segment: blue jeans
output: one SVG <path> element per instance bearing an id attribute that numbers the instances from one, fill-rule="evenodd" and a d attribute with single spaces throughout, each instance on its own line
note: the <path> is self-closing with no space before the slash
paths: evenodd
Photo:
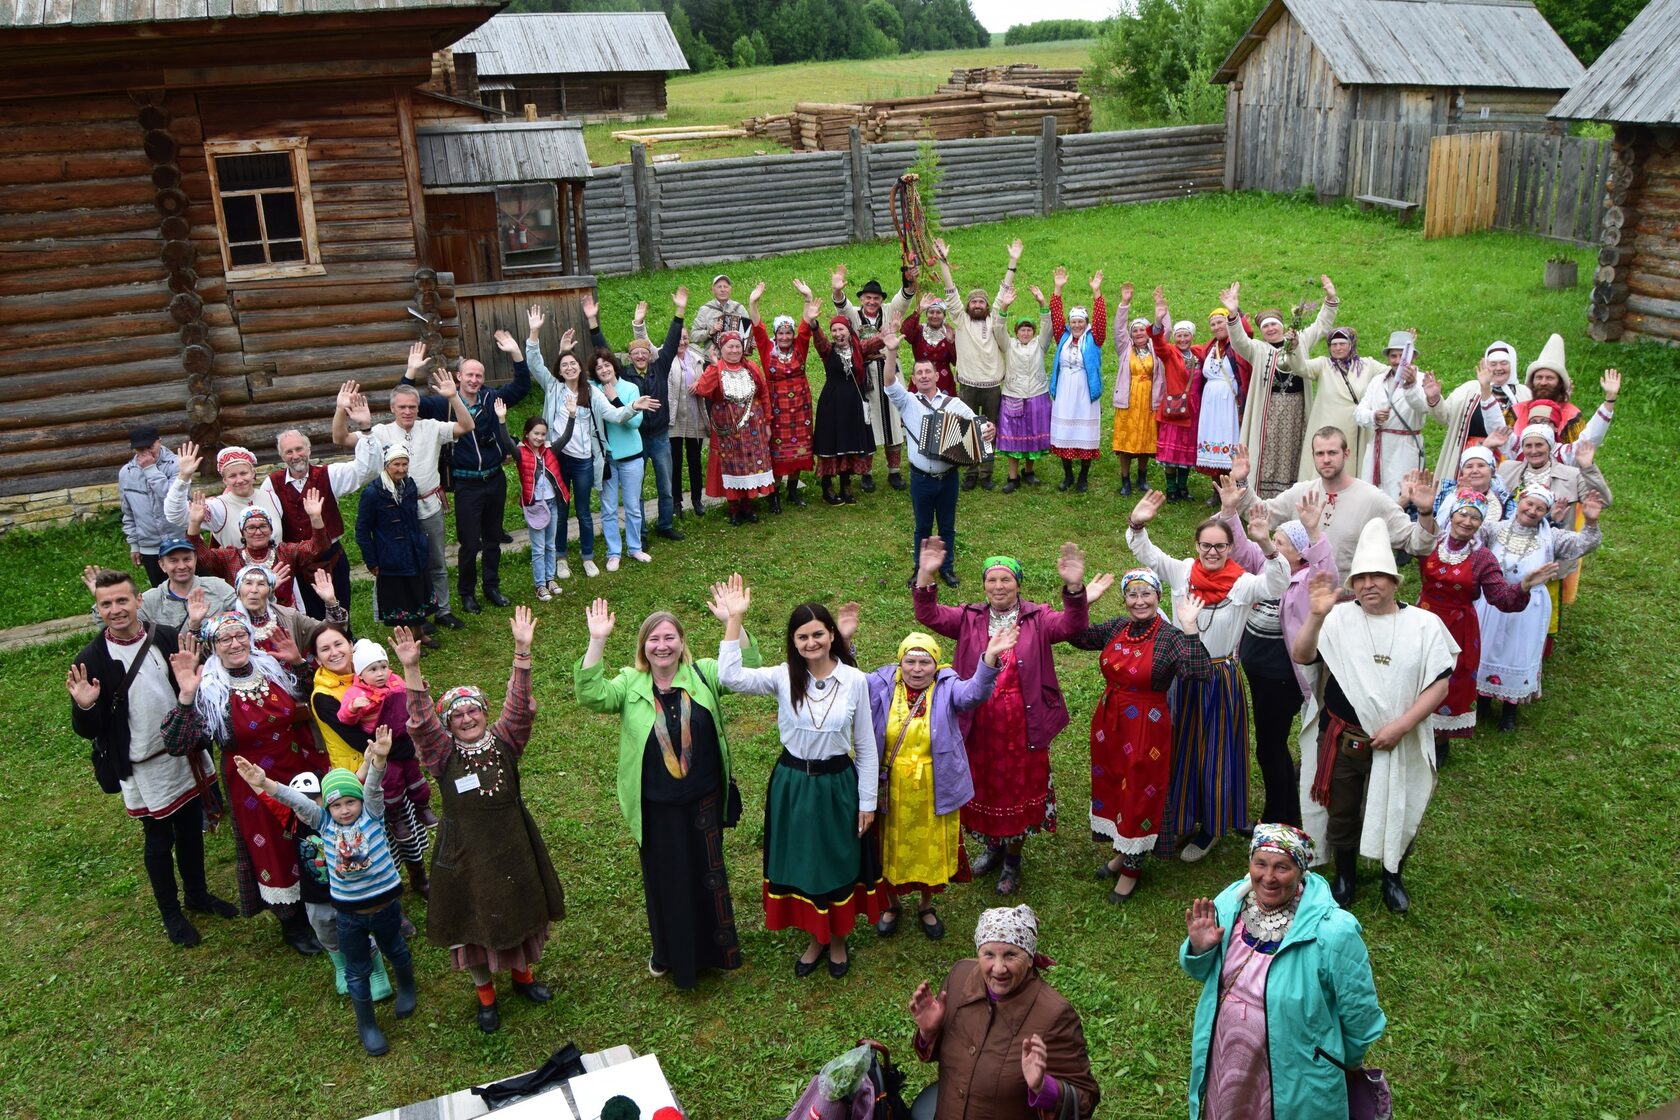
<path id="1" fill-rule="evenodd" d="M 604 480 L 601 493 L 601 509 L 603 520 L 603 532 L 609 557 L 619 556 L 621 552 L 619 516 L 620 506 L 624 511 L 624 544 L 630 552 L 640 551 L 642 546 L 643 510 L 642 489 L 646 461 L 637 459 L 611 463 L 611 475 Z"/>
<path id="2" fill-rule="evenodd" d="M 558 496 L 542 500 L 549 510 L 549 522 L 543 529 L 529 529 L 531 553 L 531 566 L 535 585 L 540 589 L 556 577 L 558 557 L 557 541 L 565 522 Z"/>
<path id="3" fill-rule="evenodd" d="M 938 475 L 928 474 L 912 466 L 910 471 L 909 492 L 914 521 L 912 548 L 913 571 L 919 566 L 920 544 L 933 530 L 936 518 L 946 551 L 944 571 L 955 572 L 955 520 L 960 481 L 958 469 L 949 469 Z"/>
<path id="4" fill-rule="evenodd" d="M 593 559 L 594 539 L 594 524 L 590 506 L 590 500 L 594 485 L 593 463 L 591 459 L 579 459 L 558 453 L 560 465 L 572 492 L 571 506 L 575 508 L 578 525 L 581 558 L 586 561 Z M 559 526 L 556 537 L 556 557 L 565 556 L 567 545 L 568 502 L 558 498 Z"/>
<path id="5" fill-rule="evenodd" d="M 336 917 L 340 945 L 345 961 L 347 992 L 352 1000 L 368 1001 L 370 997 L 369 978 L 373 965 L 369 934 L 394 967 L 400 969 L 408 967 L 412 960 L 410 950 L 401 932 L 402 911 L 400 901 L 395 900 L 372 914 L 337 910 Z"/>
<path id="6" fill-rule="evenodd" d="M 651 465 L 655 477 L 658 513 L 656 527 L 660 529 L 668 529 L 672 527 L 674 509 L 672 479 L 672 458 L 669 432 L 654 436 L 643 436 L 644 456 Z"/>

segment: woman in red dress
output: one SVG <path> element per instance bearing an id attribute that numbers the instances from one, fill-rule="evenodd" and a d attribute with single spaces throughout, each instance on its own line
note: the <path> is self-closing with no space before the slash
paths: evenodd
<path id="1" fill-rule="evenodd" d="M 1161 580 L 1149 568 L 1135 568 L 1118 579 L 1125 603 L 1123 616 L 1090 627 L 1070 643 L 1078 648 L 1100 650 L 1099 665 L 1107 686 L 1091 721 L 1091 825 L 1094 835 L 1111 839 L 1116 855 L 1098 867 L 1097 877 L 1118 879 L 1107 901 L 1122 904 L 1134 894 L 1143 863 L 1157 841 L 1172 769 L 1172 721 L 1166 691 L 1178 677 L 1205 680 L 1212 676 L 1213 664 L 1196 631 L 1202 602 L 1193 593 L 1175 600 L 1175 613 L 1182 629 L 1175 628 L 1160 615 Z M 1098 576 L 1088 588 L 1088 601 L 1100 597 L 1112 577 Z"/>
<path id="2" fill-rule="evenodd" d="M 314 741 L 307 707 L 295 699 L 296 680 L 272 655 L 254 646 L 251 625 L 244 615 L 228 611 L 207 621 L 204 631 L 211 653 L 192 680 L 177 670 L 180 703 L 162 728 L 166 743 L 186 744 L 210 737 L 221 749 L 236 841 L 236 868 L 242 916 L 252 916 L 266 906 L 277 914 L 285 941 L 305 956 L 323 952 L 301 905 L 297 848 L 290 834 L 239 778 L 233 759 L 240 756 L 262 767 L 269 776 L 285 784 L 301 772 L 325 773 L 331 764 Z M 197 651 L 197 643 L 188 633 L 181 634 L 181 649 Z"/>
<path id="3" fill-rule="evenodd" d="M 804 314 L 797 326 L 791 316 L 777 316 L 768 334 L 757 305 L 765 284 L 757 284 L 748 298 L 756 354 L 760 356 L 769 390 L 771 419 L 770 454 L 773 474 L 778 481 L 785 477 L 788 503 L 800 507 L 807 505 L 798 490 L 800 472 L 814 470 L 813 443 L 813 410 L 811 392 L 806 372 L 811 335 L 809 320 L 815 316 L 817 304 L 808 285 L 796 279 L 794 285 L 806 299 Z M 772 490 L 769 506 L 772 513 L 782 512 L 780 495 Z"/>
<path id="4" fill-rule="evenodd" d="M 755 364 L 744 360 L 744 342 L 739 332 L 727 331 L 718 337 L 719 359 L 700 376 L 693 390 L 695 397 L 707 402 L 711 428 L 711 451 L 707 462 L 706 493 L 728 500 L 731 523 L 738 525 L 759 520 L 751 508 L 753 499 L 775 492 L 770 453 L 770 392 L 764 376 Z"/>

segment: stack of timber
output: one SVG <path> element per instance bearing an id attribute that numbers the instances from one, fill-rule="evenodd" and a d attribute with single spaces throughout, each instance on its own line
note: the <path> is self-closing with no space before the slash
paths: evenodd
<path id="1" fill-rule="evenodd" d="M 1680 342 L 1680 130 L 1669 126 L 1623 126 L 1616 128 L 1606 189 L 1598 259 L 1588 316 L 1590 337 L 1600 341 L 1639 336 L 1672 343 Z"/>
<path id="2" fill-rule="evenodd" d="M 651 145 L 663 142 L 694 141 L 739 138 L 749 134 L 745 129 L 722 126 L 688 126 L 682 127 L 617 130 L 611 134 L 615 140 Z"/>
<path id="3" fill-rule="evenodd" d="M 1103 204 L 1159 200 L 1218 190 L 1223 188 L 1226 135 L 1224 124 L 1213 124 L 1059 137 L 1061 175 L 1057 186 L 1059 206 L 1079 208 Z"/>
<path id="4" fill-rule="evenodd" d="M 958 89 L 969 88 L 985 83 L 999 82 L 1030 86 L 1035 88 L 1076 92 L 1084 75 L 1082 68 L 1044 68 L 1032 63 L 1012 63 L 1001 67 L 957 68 L 952 70 L 949 87 Z"/>
<path id="5" fill-rule="evenodd" d="M 799 102 L 791 115 L 792 146 L 801 150 L 845 150 L 849 144 L 849 130 L 857 126 L 865 143 L 882 143 L 906 140 L 943 140 L 1039 134 L 1044 115 L 1056 117 L 1058 134 L 1089 133 L 1091 126 L 1090 98 L 1079 93 L 997 82 L 984 82 L 961 88 L 945 87 L 932 94 L 859 103 Z"/>
<path id="6" fill-rule="evenodd" d="M 768 139 L 785 147 L 794 147 L 794 126 L 791 114 L 774 114 L 769 116 L 746 118 L 741 123 L 741 128 L 749 135 Z"/>

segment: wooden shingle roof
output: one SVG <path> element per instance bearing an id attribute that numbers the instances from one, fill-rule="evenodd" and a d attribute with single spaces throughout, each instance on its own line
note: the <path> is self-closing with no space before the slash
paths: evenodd
<path id="1" fill-rule="evenodd" d="M 1450 86 L 1488 88 L 1567 90 L 1585 73 L 1578 61 L 1530 0 L 1271 0 L 1213 77 L 1218 84 L 1233 81 L 1240 66 L 1286 11 L 1301 25 L 1342 85 Z"/>
<path id="2" fill-rule="evenodd" d="M 97 27 L 147 23 L 230 19 L 262 16 L 317 15 L 359 12 L 462 8 L 499 8 L 505 0 L 0 0 L 0 27 L 28 28 Z"/>
<path id="3" fill-rule="evenodd" d="M 663 12 L 540 13 L 498 14 L 452 46 L 455 53 L 474 53 L 479 77 L 661 71 L 687 71 L 688 64 Z"/>
<path id="4" fill-rule="evenodd" d="M 1680 82 L 1676 82 L 1676 69 L 1680 62 L 1680 0 L 1652 0 L 1550 112 L 1549 117 L 1635 124 L 1680 124 Z"/>
<path id="5" fill-rule="evenodd" d="M 479 188 L 518 183 L 551 182 L 560 179 L 586 179 L 592 174 L 579 122 L 568 121 L 519 122 L 457 123 L 424 126 L 415 130 L 422 185 L 428 188 Z"/>

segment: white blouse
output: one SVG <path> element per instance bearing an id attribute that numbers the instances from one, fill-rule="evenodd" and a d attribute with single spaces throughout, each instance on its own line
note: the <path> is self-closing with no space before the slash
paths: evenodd
<path id="1" fill-rule="evenodd" d="M 808 674 L 805 703 L 798 709 L 791 707 L 789 665 L 766 668 L 744 668 L 738 639 L 720 642 L 718 657 L 719 681 L 726 690 L 749 695 L 774 696 L 778 699 L 778 729 L 785 751 L 801 760 L 816 761 L 848 754 L 855 759 L 860 813 L 876 811 L 878 791 L 878 758 L 867 678 L 859 669 L 839 662 L 821 690 Z"/>
<path id="2" fill-rule="evenodd" d="M 1235 650 L 1250 612 L 1234 608 L 1251 606 L 1262 601 L 1281 598 L 1289 584 L 1290 572 L 1287 561 L 1278 553 L 1266 561 L 1259 574 L 1245 573 L 1237 578 L 1224 601 L 1200 612 L 1198 620 L 1199 637 L 1209 655 L 1217 659 L 1231 656 Z M 1128 545 L 1139 561 L 1150 568 L 1170 589 L 1174 596 L 1187 595 L 1193 559 L 1174 559 L 1161 552 L 1150 540 L 1146 531 L 1128 528 L 1126 536 Z"/>

